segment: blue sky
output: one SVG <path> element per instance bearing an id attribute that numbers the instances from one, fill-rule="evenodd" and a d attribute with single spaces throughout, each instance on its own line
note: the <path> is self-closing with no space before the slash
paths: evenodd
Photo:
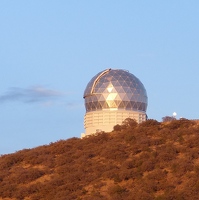
<path id="1" fill-rule="evenodd" d="M 26 148 L 30 148 L 73 137 L 79 137 L 84 130 L 83 119 L 85 111 L 83 97 L 83 93 L 87 84 L 95 74 L 107 68 L 118 68 L 128 70 L 140 79 L 145 86 L 149 98 L 147 113 L 149 117 L 161 121 L 163 116 L 167 115 L 171 116 L 173 112 L 177 112 L 177 117 L 184 117 L 190 119 L 199 118 L 199 110 L 197 103 L 199 96 L 199 27 L 198 23 L 199 15 L 199 1 L 195 0 L 167 1 L 155 0 L 151 1 L 137 0 L 128 0 L 124 1 L 116 0 L 102 0 L 98 1 L 92 0 L 61 0 L 57 1 L 47 0 L 16 0 L 0 0 L 0 7 L 0 114 L 0 154 L 11 153 Z"/>

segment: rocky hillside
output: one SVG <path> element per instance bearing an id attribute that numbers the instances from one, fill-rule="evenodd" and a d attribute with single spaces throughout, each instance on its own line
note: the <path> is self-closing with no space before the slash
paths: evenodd
<path id="1" fill-rule="evenodd" d="M 121 126 L 117 125 L 112 133 L 103 133 L 83 139 L 73 138 L 67 140 L 63 140 L 43 146 L 32 149 L 25 149 L 13 154 L 0 156 L 0 200 L 101 200 L 169 200 L 178 200 L 199 199 L 199 125 L 195 122 L 184 119 L 165 123 L 160 123 L 154 120 L 149 120 L 141 124 L 131 123 L 127 122 Z"/>

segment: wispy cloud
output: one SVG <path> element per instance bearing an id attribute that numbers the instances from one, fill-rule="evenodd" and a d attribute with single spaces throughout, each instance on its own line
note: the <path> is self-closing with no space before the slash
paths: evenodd
<path id="1" fill-rule="evenodd" d="M 45 88 L 46 87 L 40 86 L 32 86 L 34 87 L 24 88 L 13 87 L 8 90 L 8 91 L 1 95 L 0 96 L 0 103 L 4 103 L 13 101 L 17 101 L 26 103 L 43 102 L 49 102 L 56 98 L 60 97 L 64 94 L 59 91 Z"/>

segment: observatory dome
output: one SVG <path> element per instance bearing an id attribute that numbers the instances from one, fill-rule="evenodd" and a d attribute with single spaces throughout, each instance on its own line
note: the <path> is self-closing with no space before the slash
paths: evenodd
<path id="1" fill-rule="evenodd" d="M 120 110 L 137 111 L 146 112 L 147 106 L 147 94 L 144 86 L 139 79 L 132 74 L 125 70 L 117 69 L 108 69 L 98 73 L 92 78 L 88 84 L 84 92 L 85 105 L 87 113 L 92 111 L 109 110 Z"/>

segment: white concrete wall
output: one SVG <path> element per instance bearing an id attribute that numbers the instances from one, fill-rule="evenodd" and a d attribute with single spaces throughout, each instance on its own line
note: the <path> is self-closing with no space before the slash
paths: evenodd
<path id="1" fill-rule="evenodd" d="M 85 114 L 84 121 L 85 134 L 82 134 L 82 137 L 93 134 L 97 132 L 102 131 L 108 132 L 112 131 L 114 126 L 117 124 L 121 125 L 123 121 L 127 118 L 131 118 L 136 120 L 139 123 L 143 122 L 141 121 L 146 121 L 146 116 L 145 112 L 141 112 L 122 110 L 101 110 L 103 111 L 98 111 L 88 112 Z"/>

